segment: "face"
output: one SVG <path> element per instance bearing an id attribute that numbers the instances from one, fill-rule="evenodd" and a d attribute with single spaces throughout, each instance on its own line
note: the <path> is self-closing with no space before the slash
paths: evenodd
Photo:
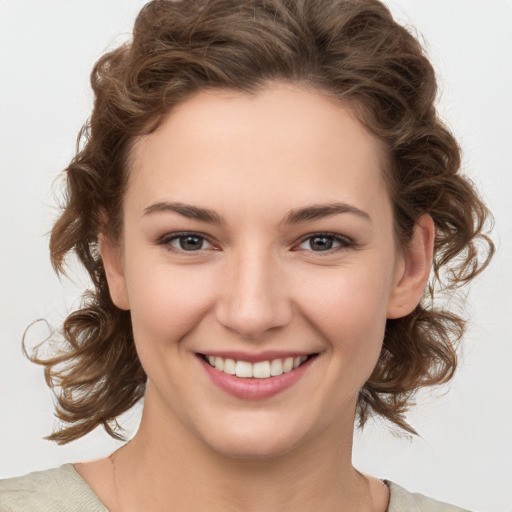
<path id="1" fill-rule="evenodd" d="M 272 85 L 253 96 L 229 91 L 201 92 L 175 109 L 156 132 L 140 139 L 134 147 L 124 210 L 123 238 L 119 246 L 103 241 L 102 250 L 112 298 L 119 307 L 130 309 L 138 354 L 149 379 L 145 404 L 160 427 L 186 432 L 201 444 L 216 451 L 238 457 L 269 456 L 285 452 L 346 430 L 351 432 L 358 392 L 373 370 L 381 349 L 386 319 L 408 313 L 417 304 L 424 282 L 412 293 L 411 277 L 417 274 L 413 256 L 395 251 L 392 208 L 383 176 L 383 148 L 343 106 L 316 92 L 289 85 Z"/>

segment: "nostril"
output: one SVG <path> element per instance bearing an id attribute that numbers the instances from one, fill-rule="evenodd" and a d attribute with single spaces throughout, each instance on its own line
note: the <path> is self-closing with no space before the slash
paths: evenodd
<path id="1" fill-rule="evenodd" d="M 232 304 L 225 304 L 219 305 L 216 316 L 219 323 L 228 330 L 236 333 L 240 336 L 246 339 L 257 339 L 269 331 L 279 329 L 288 325 L 292 317 L 290 304 L 278 304 L 262 300 L 258 303 L 254 299 L 250 305 L 248 300 L 245 303 L 238 301 Z"/>

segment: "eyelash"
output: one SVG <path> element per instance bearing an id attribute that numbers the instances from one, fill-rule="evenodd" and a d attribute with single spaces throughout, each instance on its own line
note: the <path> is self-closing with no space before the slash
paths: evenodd
<path id="1" fill-rule="evenodd" d="M 301 250 L 300 246 L 307 241 L 311 241 L 316 238 L 322 238 L 331 240 L 339 245 L 335 247 L 320 251 L 306 250 L 308 252 L 313 252 L 319 254 L 332 254 L 347 248 L 355 247 L 356 244 L 350 239 L 344 236 L 343 236 L 328 232 L 317 232 L 315 233 L 309 234 L 302 238 L 299 244 L 295 250 Z"/>
<path id="2" fill-rule="evenodd" d="M 170 251 L 184 253 L 198 253 L 204 250 L 202 246 L 200 249 L 189 251 L 185 249 L 172 246 L 172 242 L 177 241 L 181 240 L 179 239 L 194 238 L 200 239 L 203 243 L 206 242 L 215 247 L 208 239 L 205 235 L 200 233 L 194 232 L 181 232 L 177 233 L 167 234 L 157 240 L 157 244 L 164 246 Z"/>
<path id="3" fill-rule="evenodd" d="M 353 241 L 347 237 L 328 232 L 317 232 L 306 235 L 300 240 L 299 244 L 292 249 L 296 251 L 302 250 L 320 255 L 329 255 L 348 248 L 357 246 Z M 205 242 L 209 244 L 215 249 L 215 245 L 203 234 L 196 232 L 177 232 L 179 233 L 166 234 L 157 240 L 157 244 L 164 246 L 168 250 L 172 252 L 183 253 L 199 253 L 206 249 L 203 246 Z M 300 248 L 306 242 L 314 240 L 315 238 L 319 239 L 321 238 L 330 240 L 334 244 L 338 244 L 337 246 L 328 248 L 324 250 L 316 251 L 310 249 Z M 187 250 L 182 247 L 176 247 L 171 244 L 176 241 L 181 244 L 179 239 L 197 238 L 201 243 L 201 248 L 194 250 Z"/>

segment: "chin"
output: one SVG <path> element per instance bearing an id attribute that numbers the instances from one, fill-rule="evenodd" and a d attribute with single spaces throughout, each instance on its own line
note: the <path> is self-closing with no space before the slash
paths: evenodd
<path id="1" fill-rule="evenodd" d="M 282 439 L 276 440 L 266 439 L 262 441 L 261 439 L 249 439 L 242 437 L 238 439 L 232 439 L 227 442 L 221 442 L 209 445 L 215 452 L 225 457 L 229 458 L 247 460 L 264 460 L 277 458 L 291 452 L 296 445 L 288 440 Z"/>
<path id="2" fill-rule="evenodd" d="M 290 452 L 300 445 L 304 438 L 304 432 L 292 432 L 283 425 L 276 426 L 272 424 L 264 425 L 260 422 L 258 428 L 254 428 L 254 421 L 246 421 L 239 424 L 232 424 L 221 432 L 210 432 L 202 438 L 214 452 L 229 458 L 253 460 L 277 458 Z"/>

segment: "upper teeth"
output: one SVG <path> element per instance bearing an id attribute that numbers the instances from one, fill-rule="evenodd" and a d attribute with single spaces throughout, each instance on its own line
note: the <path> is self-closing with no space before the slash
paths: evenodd
<path id="1" fill-rule="evenodd" d="M 276 359 L 252 363 L 244 361 L 237 361 L 233 359 L 214 356 L 206 356 L 211 366 L 222 372 L 244 378 L 268 378 L 272 376 L 277 376 L 291 371 L 296 368 L 306 360 L 308 356 L 304 356 L 289 357 L 282 359 Z"/>

